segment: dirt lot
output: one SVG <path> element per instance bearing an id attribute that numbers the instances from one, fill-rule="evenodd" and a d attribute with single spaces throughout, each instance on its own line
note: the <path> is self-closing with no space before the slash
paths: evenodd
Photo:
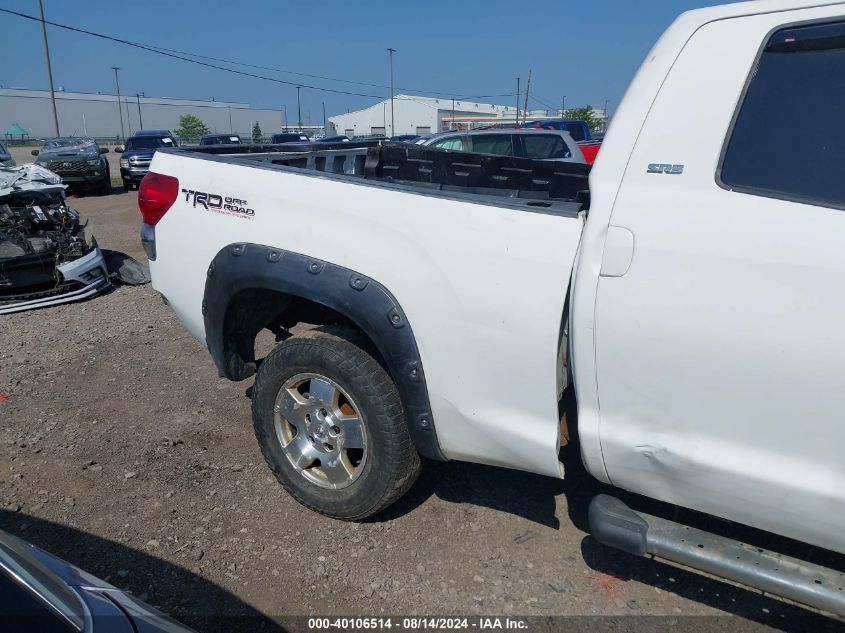
<path id="1" fill-rule="evenodd" d="M 204 348 L 184 331 L 150 286 L 120 289 L 91 301 L 5 317 L 0 322 L 0 500 L 0 526 L 136 594 L 201 631 L 278 630 L 269 618 L 289 615 L 460 614 L 516 614 L 528 616 L 619 616 L 613 619 L 567 620 L 588 629 L 757 631 L 773 628 L 814 631 L 833 630 L 837 625 L 798 608 L 655 561 L 634 558 L 600 548 L 586 533 L 586 503 L 598 487 L 579 468 L 577 455 L 565 455 L 569 475 L 562 481 L 510 471 L 457 463 L 429 464 L 411 493 L 379 519 L 359 524 L 333 521 L 302 508 L 285 494 L 266 468 L 252 433 L 247 392 L 252 380 L 234 384 L 220 378 Z M 135 193 L 74 200 L 101 244 L 141 258 Z"/>

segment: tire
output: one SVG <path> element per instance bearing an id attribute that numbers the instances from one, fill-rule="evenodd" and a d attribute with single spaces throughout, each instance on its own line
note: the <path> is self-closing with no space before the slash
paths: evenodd
<path id="1" fill-rule="evenodd" d="M 124 191 L 126 192 L 130 191 L 132 189 L 132 185 L 130 181 L 127 181 L 126 179 L 122 179 Z"/>
<path id="2" fill-rule="evenodd" d="M 382 511 L 398 499 L 413 485 L 421 469 L 421 460 L 412 442 L 396 387 L 382 366 L 360 345 L 355 343 L 355 331 L 342 328 L 311 330 L 289 339 L 277 346 L 260 365 L 253 390 L 252 407 L 254 430 L 266 462 L 284 488 L 302 505 L 329 517 L 345 520 L 361 520 Z M 359 437 L 355 419 L 362 432 Z"/>

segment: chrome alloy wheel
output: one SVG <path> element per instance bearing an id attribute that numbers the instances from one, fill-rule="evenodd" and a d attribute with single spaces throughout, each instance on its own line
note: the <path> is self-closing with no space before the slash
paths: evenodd
<path id="1" fill-rule="evenodd" d="M 323 488 L 334 489 L 345 488 L 354 482 L 363 471 L 367 455 L 367 436 L 358 407 L 348 395 L 332 380 L 319 374 L 301 373 L 290 378 L 283 384 L 276 397 L 274 407 L 274 423 L 277 438 L 286 457 L 298 472 L 309 481 Z"/>

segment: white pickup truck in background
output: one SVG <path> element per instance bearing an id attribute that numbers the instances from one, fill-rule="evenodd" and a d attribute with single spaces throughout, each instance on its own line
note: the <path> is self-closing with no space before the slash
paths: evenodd
<path id="1" fill-rule="evenodd" d="M 252 402 L 255 430 L 268 464 L 288 491 L 302 503 L 329 516 L 358 520 L 385 508 L 408 489 L 420 471 L 420 457 L 473 461 L 564 477 L 560 446 L 577 438 L 585 468 L 599 481 L 657 500 L 781 535 L 820 548 L 845 554 L 845 335 L 845 2 L 770 0 L 697 10 L 682 15 L 653 47 L 627 92 L 587 181 L 588 166 L 466 154 L 406 145 L 172 149 L 157 152 L 139 195 L 154 286 L 211 354 L 222 375 L 238 381 L 257 373 Z M 841 572 L 635 511 L 614 497 L 599 495 L 590 506 L 590 522 L 597 540 L 636 554 L 659 556 L 833 613 L 845 614 L 845 583 Z M 255 336 L 267 327 L 282 341 L 263 361 L 255 359 Z M 574 383 L 578 424 L 560 417 L 561 396 Z M 785 129 L 798 112 L 807 118 L 802 130 Z M 303 335 L 290 332 L 298 323 L 316 326 Z"/>

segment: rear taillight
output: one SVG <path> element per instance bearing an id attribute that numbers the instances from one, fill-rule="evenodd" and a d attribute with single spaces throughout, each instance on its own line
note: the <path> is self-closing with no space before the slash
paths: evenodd
<path id="1" fill-rule="evenodd" d="M 155 226 L 161 219 L 177 199 L 179 188 L 178 178 L 153 172 L 148 172 L 142 180 L 139 188 L 138 203 L 145 224 Z"/>

